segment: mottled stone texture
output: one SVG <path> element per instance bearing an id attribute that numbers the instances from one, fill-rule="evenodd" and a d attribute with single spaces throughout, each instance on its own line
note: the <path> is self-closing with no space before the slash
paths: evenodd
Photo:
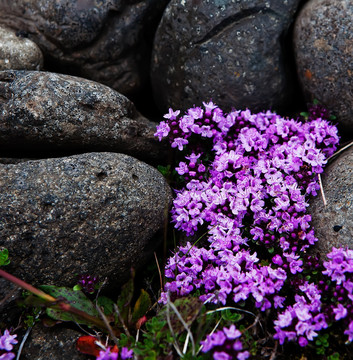
<path id="1" fill-rule="evenodd" d="M 63 70 L 72 74 L 88 78 L 105 84 L 126 95 L 134 95 L 148 78 L 149 61 L 154 29 L 158 25 L 159 18 L 167 0 L 122 1 L 118 0 L 77 0 L 73 1 L 63 0 L 0 0 L 0 22 L 7 25 L 17 31 L 21 31 L 40 46 L 48 62 Z"/>
<path id="2" fill-rule="evenodd" d="M 43 72 L 23 71 L 6 71 L 0 73 L 0 149 L 4 151 L 17 150 L 22 150 L 22 156 L 26 157 L 35 149 L 45 152 L 59 150 L 65 152 L 111 151 L 125 153 L 146 161 L 155 161 L 163 156 L 163 146 L 154 135 L 156 128 L 156 124 L 141 116 L 136 110 L 133 104 L 124 96 L 107 86 L 88 80 L 67 75 Z"/>
<path id="3" fill-rule="evenodd" d="M 349 130 L 353 131 L 353 12 L 353 2 L 349 0 L 334 1 L 328 0 L 311 0 L 304 7 L 296 19 L 294 33 L 294 43 L 298 75 L 307 100 L 312 101 L 315 97 L 337 116 L 337 121 Z"/>
<path id="4" fill-rule="evenodd" d="M 69 157 L 30 161 L 13 165 L 0 165 L 0 246 L 8 248 L 12 263 L 6 269 L 11 273 L 34 285 L 45 284 L 71 286 L 76 283 L 76 274 L 87 273 L 109 279 L 109 286 L 114 288 L 129 277 L 131 266 L 138 268 L 148 260 L 149 251 L 157 245 L 149 243 L 152 236 L 163 227 L 171 199 L 170 189 L 163 177 L 156 169 L 127 155 L 112 153 L 89 153 Z"/>
<path id="5" fill-rule="evenodd" d="M 316 236 L 319 240 L 311 251 L 315 252 L 319 251 L 323 257 L 332 250 L 332 246 L 338 247 L 343 246 L 353 249 L 353 151 L 352 147 L 343 153 L 326 168 L 323 177 L 322 175 L 324 193 L 327 201 L 327 206 L 325 207 L 322 197 L 319 195 L 310 202 L 309 210 L 312 216 L 312 224 L 314 227 Z"/>
<path id="6" fill-rule="evenodd" d="M 43 56 L 40 49 L 35 43 L 19 34 L 16 36 L 15 32 L 3 26 L 0 26 L 0 70 L 7 70 L 11 69 L 22 70 L 40 70 L 43 65 Z"/>
<path id="7" fill-rule="evenodd" d="M 168 107 L 184 109 L 195 104 L 199 105 L 211 99 L 226 111 L 230 111 L 232 107 L 243 109 L 249 107 L 253 112 L 271 108 L 277 109 L 287 104 L 290 98 L 292 85 L 289 79 L 284 57 L 282 42 L 293 19 L 299 0 L 280 1 L 240 0 L 230 0 L 188 1 L 172 0 L 166 8 L 155 37 L 151 76 L 156 101 L 162 111 L 167 111 Z"/>
<path id="8" fill-rule="evenodd" d="M 81 353 L 76 349 L 76 342 L 79 337 L 83 335 L 86 335 L 72 329 L 67 329 L 60 326 L 56 326 L 49 328 L 44 327 L 41 323 L 37 323 L 32 329 L 21 354 L 21 360 L 46 360 L 50 359 L 57 360 L 61 359 L 80 360 L 87 360 L 88 356 Z"/>

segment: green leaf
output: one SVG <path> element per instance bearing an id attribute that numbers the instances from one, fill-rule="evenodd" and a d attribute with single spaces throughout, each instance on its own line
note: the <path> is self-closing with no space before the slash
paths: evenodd
<path id="1" fill-rule="evenodd" d="M 145 315 L 151 306 L 152 303 L 149 294 L 143 289 L 141 289 L 141 291 L 140 295 L 135 304 L 134 307 L 132 315 L 132 322 L 135 323 L 143 316 Z"/>
<path id="2" fill-rule="evenodd" d="M 327 357 L 328 360 L 339 360 L 340 358 L 339 353 L 335 352 L 335 353 Z"/>
<path id="3" fill-rule="evenodd" d="M 82 290 L 82 286 L 78 284 L 76 284 L 73 288 L 74 291 L 78 291 Z"/>
<path id="4" fill-rule="evenodd" d="M 85 295 L 82 291 L 76 291 L 70 288 L 64 287 L 59 287 L 53 286 L 43 285 L 38 287 L 48 294 L 56 298 L 62 298 L 66 299 L 67 303 L 76 308 L 92 316 L 99 317 L 99 315 L 94 305 Z M 48 307 L 46 310 L 47 315 L 52 318 L 56 320 L 67 321 L 71 321 L 90 326 L 93 325 L 87 320 L 85 320 L 80 317 L 70 313 L 59 310 L 53 309 Z"/>
<path id="5" fill-rule="evenodd" d="M 243 318 L 244 317 L 240 314 L 236 312 L 232 311 L 228 309 L 224 311 L 222 311 L 222 317 L 225 321 L 229 321 L 233 323 L 233 322 L 237 322 Z"/>
<path id="6" fill-rule="evenodd" d="M 0 266 L 4 266 L 9 264 L 10 263 L 10 259 L 9 261 L 8 256 L 9 254 L 8 249 L 4 248 L 0 248 Z"/>
<path id="7" fill-rule="evenodd" d="M 97 300 L 97 303 L 99 307 L 103 307 L 103 311 L 105 315 L 110 315 L 113 313 L 114 309 L 114 301 L 111 299 L 107 297 L 103 296 L 99 296 Z"/>
<path id="8" fill-rule="evenodd" d="M 122 286 L 121 291 L 116 303 L 120 313 L 121 317 L 126 325 L 127 323 L 128 325 L 130 319 L 129 319 L 131 312 L 131 302 L 133 297 L 134 289 L 134 272 L 131 277 L 127 283 Z"/>
<path id="9" fill-rule="evenodd" d="M 164 177 L 166 177 L 170 176 L 171 172 L 171 165 L 169 164 L 166 166 L 159 165 L 158 164 L 157 169 Z"/>

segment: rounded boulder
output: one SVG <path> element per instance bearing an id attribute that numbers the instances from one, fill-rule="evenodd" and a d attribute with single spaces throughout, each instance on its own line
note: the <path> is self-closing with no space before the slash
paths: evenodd
<path id="1" fill-rule="evenodd" d="M 290 73 L 290 62 L 285 62 L 288 52 L 284 51 L 284 39 L 300 1 L 296 0 L 283 1 L 233 0 L 188 1 L 172 0 L 167 6 L 155 36 L 152 60 L 151 78 L 156 102 L 162 111 L 166 112 L 168 108 L 181 109 L 211 100 L 229 112 L 233 108 L 249 108 L 254 111 L 262 111 L 269 108 L 278 108 L 287 105 L 291 97 L 293 85 Z"/>
<path id="2" fill-rule="evenodd" d="M 76 282 L 78 274 L 88 274 L 108 279 L 110 286 L 116 287 L 129 277 L 131 267 L 138 268 L 148 261 L 150 253 L 157 245 L 150 240 L 164 225 L 171 199 L 171 191 L 163 176 L 154 168 L 129 156 L 115 153 L 88 153 L 66 157 L 31 161 L 10 165 L 0 165 L 1 176 L 0 181 L 0 246 L 8 249 L 11 262 L 6 269 L 11 273 L 34 285 L 43 284 L 62 286 L 73 286 Z"/>
<path id="3" fill-rule="evenodd" d="M 295 22 L 294 33 L 294 45 L 298 76 L 305 96 L 309 103 L 316 99 L 330 110 L 337 117 L 337 121 L 347 129 L 353 131 L 353 20 L 353 2 L 349 0 L 334 1 L 326 0 L 312 0 L 307 2 L 299 14 Z"/>
<path id="4" fill-rule="evenodd" d="M 322 177 L 322 186 L 326 201 L 326 205 L 320 193 L 316 198 L 311 200 L 309 210 L 312 217 L 312 222 L 318 242 L 316 243 L 311 251 L 320 253 L 323 258 L 332 250 L 332 247 L 347 247 L 353 250 L 353 184 L 352 180 L 353 176 L 353 147 L 344 152 L 330 164 L 326 168 Z"/>

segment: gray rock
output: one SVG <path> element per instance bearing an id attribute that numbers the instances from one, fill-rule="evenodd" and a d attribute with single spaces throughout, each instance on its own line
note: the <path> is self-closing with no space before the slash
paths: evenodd
<path id="1" fill-rule="evenodd" d="M 26 360 L 68 359 L 73 360 L 87 360 L 88 356 L 81 353 L 76 349 L 76 341 L 83 334 L 73 329 L 70 329 L 59 326 L 55 326 L 50 328 L 45 328 L 41 323 L 37 323 L 32 329 L 21 354 L 21 359 Z"/>
<path id="2" fill-rule="evenodd" d="M 20 70 L 40 70 L 43 65 L 43 56 L 40 49 L 35 43 L 28 39 L 20 36 L 16 36 L 14 32 L 4 26 L 0 26 L 0 70 L 7 70 L 11 69 Z"/>
<path id="3" fill-rule="evenodd" d="M 310 0 L 304 7 L 296 19 L 294 31 L 294 44 L 298 75 L 308 103 L 316 98 L 337 116 L 337 121 L 348 129 L 353 131 L 353 21 L 353 2 L 349 0 L 336 1 L 324 0 Z"/>
<path id="4" fill-rule="evenodd" d="M 21 297 L 22 289 L 16 285 L 1 277 L 0 278 L 0 328 L 1 330 L 12 327 L 17 324 L 23 310 L 18 306 L 18 301 Z M 6 267 L 1 268 L 6 271 Z"/>
<path id="5" fill-rule="evenodd" d="M 293 85 L 290 80 L 284 57 L 282 40 L 291 23 L 300 0 L 278 1 L 242 0 L 232 0 L 188 1 L 172 0 L 166 8 L 155 37 L 151 76 L 156 101 L 162 111 L 167 111 L 168 107 L 184 109 L 195 104 L 199 105 L 211 99 L 226 111 L 234 107 L 243 109 L 247 107 L 254 111 L 261 111 L 265 109 L 282 107 L 288 102 Z"/>
<path id="6" fill-rule="evenodd" d="M 108 279 L 111 288 L 115 288 L 129 277 L 131 267 L 140 268 L 148 259 L 148 252 L 157 245 L 150 240 L 164 225 L 171 199 L 170 189 L 163 177 L 156 169 L 127 155 L 112 153 L 89 153 L 69 157 L 30 161 L 13 165 L 0 165 L 1 176 L 0 181 L 0 245 L 8 249 L 11 261 L 5 270 L 34 285 L 45 284 L 72 286 L 76 283 L 78 273 L 86 273 Z"/>
<path id="7" fill-rule="evenodd" d="M 322 197 L 319 195 L 310 202 L 309 210 L 312 216 L 312 223 L 318 241 L 312 249 L 313 252 L 319 252 L 323 257 L 335 247 L 347 246 L 353 250 L 353 151 L 352 147 L 343 153 L 326 168 L 322 177 L 324 193 L 327 201 L 327 206 L 325 206 Z"/>
<path id="8" fill-rule="evenodd" d="M 131 101 L 114 90 L 106 86 L 86 79 L 54 73 L 27 71 L 5 71 L 0 73 L 0 112 L 2 120 L 0 124 L 0 149 L 7 152 L 11 150 L 16 151 L 22 150 L 22 157 L 30 157 L 30 152 L 38 149 L 43 153 L 57 151 L 75 152 L 108 151 L 125 153 L 149 162 L 160 158 L 164 156 L 163 146 L 154 135 L 157 125 L 139 114 Z"/>
<path id="9" fill-rule="evenodd" d="M 15 30 L 25 34 L 41 48 L 45 56 L 46 64 L 56 67 L 54 71 L 67 73 L 88 78 L 107 85 L 126 95 L 132 95 L 139 91 L 141 87 L 148 79 L 150 53 L 155 29 L 167 0 L 122 1 L 118 0 L 80 0 L 76 1 L 58 0 L 8 0 L 0 1 L 0 23 L 5 24 Z"/>

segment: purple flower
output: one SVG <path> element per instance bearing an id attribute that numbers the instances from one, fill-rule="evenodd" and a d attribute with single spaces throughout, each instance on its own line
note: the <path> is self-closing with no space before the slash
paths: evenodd
<path id="1" fill-rule="evenodd" d="M 172 148 L 174 148 L 178 147 L 178 150 L 182 151 L 183 150 L 183 146 L 187 144 L 188 144 L 188 140 L 184 139 L 180 137 L 176 138 L 175 138 L 171 145 Z"/>
<path id="2" fill-rule="evenodd" d="M 343 334 L 348 335 L 348 341 L 351 341 L 349 342 L 353 341 L 353 322 L 352 320 L 349 324 L 349 325 L 348 329 L 343 332 L 345 333 Z"/>
<path id="3" fill-rule="evenodd" d="M 161 138 L 168 136 L 168 135 L 170 131 L 170 127 L 166 122 L 162 121 L 157 127 L 157 130 L 155 134 L 154 135 L 158 137 L 160 142 L 163 139 Z"/>
<path id="4" fill-rule="evenodd" d="M 342 304 L 338 304 L 336 308 L 333 308 L 333 311 L 335 315 L 335 320 L 339 320 L 347 316 L 347 310 Z"/>
<path id="5" fill-rule="evenodd" d="M 124 347 L 122 347 L 121 350 L 120 355 L 121 359 L 126 360 L 124 359 L 129 359 L 133 357 L 133 350 L 131 349 L 129 350 L 128 348 Z"/>
<path id="6" fill-rule="evenodd" d="M 232 340 L 237 338 L 241 336 L 241 332 L 237 329 L 236 329 L 235 325 L 231 325 L 229 329 L 225 328 L 223 330 L 228 339 L 230 339 Z"/>
<path id="7" fill-rule="evenodd" d="M 217 352 L 217 351 L 213 353 L 213 359 L 216 360 L 230 360 L 233 358 L 230 355 L 223 351 L 221 352 Z"/>
<path id="8" fill-rule="evenodd" d="M 105 350 L 106 351 L 101 350 L 99 354 L 96 358 L 96 360 L 117 360 L 118 358 L 118 353 L 112 352 L 111 351 L 110 347 Z"/>
<path id="9" fill-rule="evenodd" d="M 237 355 L 237 359 L 240 360 L 244 360 L 249 358 L 250 356 L 250 355 L 249 351 L 245 351 L 243 352 L 239 352 Z"/>
<path id="10" fill-rule="evenodd" d="M 0 356 L 0 360 L 11 360 L 15 358 L 15 354 L 11 352 L 6 352 L 8 353 L 5 353 L 1 355 Z"/>
<path id="11" fill-rule="evenodd" d="M 0 350 L 3 350 L 10 351 L 13 349 L 13 345 L 18 343 L 18 342 L 15 338 L 17 337 L 16 333 L 15 335 L 11 335 L 9 331 L 7 329 L 3 332 L 5 333 L 0 337 Z"/>
<path id="12" fill-rule="evenodd" d="M 171 109 L 170 107 L 169 110 L 168 114 L 165 114 L 163 117 L 170 120 L 175 120 L 180 113 L 180 110 L 173 111 L 172 107 Z"/>

